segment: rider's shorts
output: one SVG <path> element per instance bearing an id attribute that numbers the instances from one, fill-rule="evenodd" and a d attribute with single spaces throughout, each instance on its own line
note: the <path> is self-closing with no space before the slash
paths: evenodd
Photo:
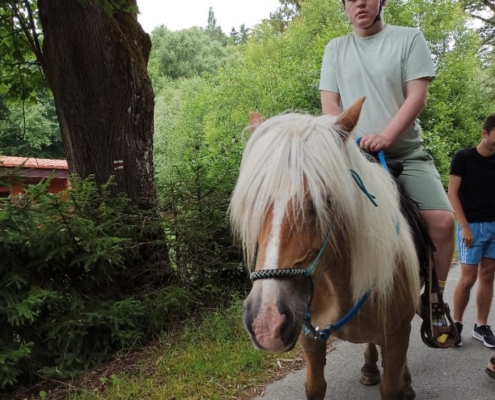
<path id="1" fill-rule="evenodd" d="M 457 232 L 459 260 L 462 264 L 478 265 L 482 258 L 490 258 L 495 259 L 495 222 L 476 222 L 472 223 L 468 223 L 473 234 L 474 243 L 472 247 L 469 248 L 465 246 L 462 240 L 460 226 L 458 223 Z"/>
<path id="2" fill-rule="evenodd" d="M 417 202 L 421 210 L 447 210 L 453 212 L 451 205 L 441 181 L 440 176 L 433 162 L 432 158 L 423 148 L 419 148 L 399 157 L 389 157 L 400 161 L 404 164 L 404 169 L 398 180 L 399 183 L 405 190 L 410 197 Z"/>

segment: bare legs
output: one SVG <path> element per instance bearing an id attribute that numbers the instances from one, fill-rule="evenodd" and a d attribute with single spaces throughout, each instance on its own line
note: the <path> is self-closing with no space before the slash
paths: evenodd
<path id="1" fill-rule="evenodd" d="M 452 212 L 444 210 L 421 210 L 421 214 L 424 219 L 430 236 L 437 250 L 433 254 L 435 268 L 438 280 L 446 281 L 452 261 L 454 248 L 454 228 L 455 224 L 454 220 L 454 216 Z"/>
<path id="2" fill-rule="evenodd" d="M 493 297 L 493 285 L 495 274 L 495 259 L 491 259 L 483 258 L 478 266 L 469 264 L 461 264 L 461 276 L 456 286 L 454 294 L 454 321 L 462 321 L 463 315 L 469 301 L 471 289 L 475 283 L 477 279 L 479 279 L 476 299 L 477 303 L 477 323 L 480 325 L 486 325 Z"/>
<path id="3" fill-rule="evenodd" d="M 493 297 L 493 288 L 495 272 L 495 259 L 488 259 L 486 258 L 481 260 L 478 276 L 478 287 L 476 301 L 477 299 L 477 307 L 478 311 L 477 316 L 477 321 L 478 325 L 486 325 L 487 323 Z"/>

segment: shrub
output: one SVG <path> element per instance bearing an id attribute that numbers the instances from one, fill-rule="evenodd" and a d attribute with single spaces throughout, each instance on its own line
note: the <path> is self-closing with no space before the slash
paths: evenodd
<path id="1" fill-rule="evenodd" d="M 18 197 L 0 200 L 0 389 L 13 386 L 20 380 L 33 380 L 39 377 L 65 377 L 70 376 L 103 360 L 116 350 L 130 346 L 146 337 L 156 323 L 146 311 L 154 308 L 144 296 L 144 291 L 173 285 L 174 274 L 168 265 L 166 245 L 156 210 L 144 211 L 132 207 L 125 195 L 109 196 L 109 184 L 98 190 L 93 179 L 82 180 L 72 177 L 72 188 L 60 194 L 52 195 L 46 192 L 48 182 L 26 188 L 26 192 Z M 160 298 L 164 309 L 173 307 L 175 299 Z M 183 292 L 182 296 L 185 302 L 193 296 Z M 12 177 L 3 176 L 3 182 Z"/>

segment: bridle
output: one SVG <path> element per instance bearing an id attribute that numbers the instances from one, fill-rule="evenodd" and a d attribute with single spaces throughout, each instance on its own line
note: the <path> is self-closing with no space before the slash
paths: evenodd
<path id="1" fill-rule="evenodd" d="M 309 279 L 310 285 L 310 297 L 306 304 L 306 309 L 305 316 L 303 320 L 305 335 L 309 335 L 315 339 L 324 340 L 328 340 L 332 333 L 336 331 L 346 324 L 359 310 L 369 296 L 370 292 L 367 292 L 356 304 L 350 312 L 335 324 L 330 324 L 323 329 L 314 326 L 311 322 L 311 316 L 310 309 L 314 294 L 314 283 L 312 273 L 315 269 L 330 240 L 332 235 L 335 218 L 333 218 L 331 225 L 324 243 L 320 249 L 311 266 L 305 269 L 292 269 L 288 268 L 282 269 L 267 269 L 253 272 L 249 275 L 252 282 L 262 279 L 269 279 L 290 278 L 305 277 Z"/>
<path id="2" fill-rule="evenodd" d="M 328 340 L 332 333 L 343 327 L 362 307 L 370 295 L 370 291 L 366 292 L 356 303 L 352 309 L 340 320 L 337 323 L 328 325 L 324 328 L 314 327 L 311 321 L 311 316 L 310 309 L 314 294 L 314 282 L 312 277 L 312 273 L 315 269 L 330 240 L 334 229 L 335 221 L 335 214 L 329 226 L 327 237 L 310 267 L 305 269 L 292 269 L 288 268 L 280 269 L 267 269 L 253 272 L 249 275 L 252 282 L 262 279 L 279 279 L 288 278 L 307 277 L 310 282 L 311 292 L 309 300 L 306 304 L 306 309 L 305 316 L 303 320 L 305 334 L 317 340 Z M 354 170 L 350 169 L 353 178 L 359 188 L 377 208 L 379 206 L 375 201 L 375 196 L 368 192 L 358 173 Z M 387 172 L 389 171 L 384 156 L 383 151 L 379 151 L 378 154 L 380 164 Z M 357 138 L 356 143 L 359 145 L 361 138 Z"/>

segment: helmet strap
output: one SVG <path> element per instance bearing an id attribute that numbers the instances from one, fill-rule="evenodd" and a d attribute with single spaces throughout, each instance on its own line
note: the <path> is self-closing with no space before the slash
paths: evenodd
<path id="1" fill-rule="evenodd" d="M 380 0 L 380 4 L 377 16 L 376 17 L 372 23 L 367 27 L 365 28 L 367 29 L 374 25 L 377 22 L 381 20 L 381 14 L 383 5 L 385 1 L 386 0 Z"/>

